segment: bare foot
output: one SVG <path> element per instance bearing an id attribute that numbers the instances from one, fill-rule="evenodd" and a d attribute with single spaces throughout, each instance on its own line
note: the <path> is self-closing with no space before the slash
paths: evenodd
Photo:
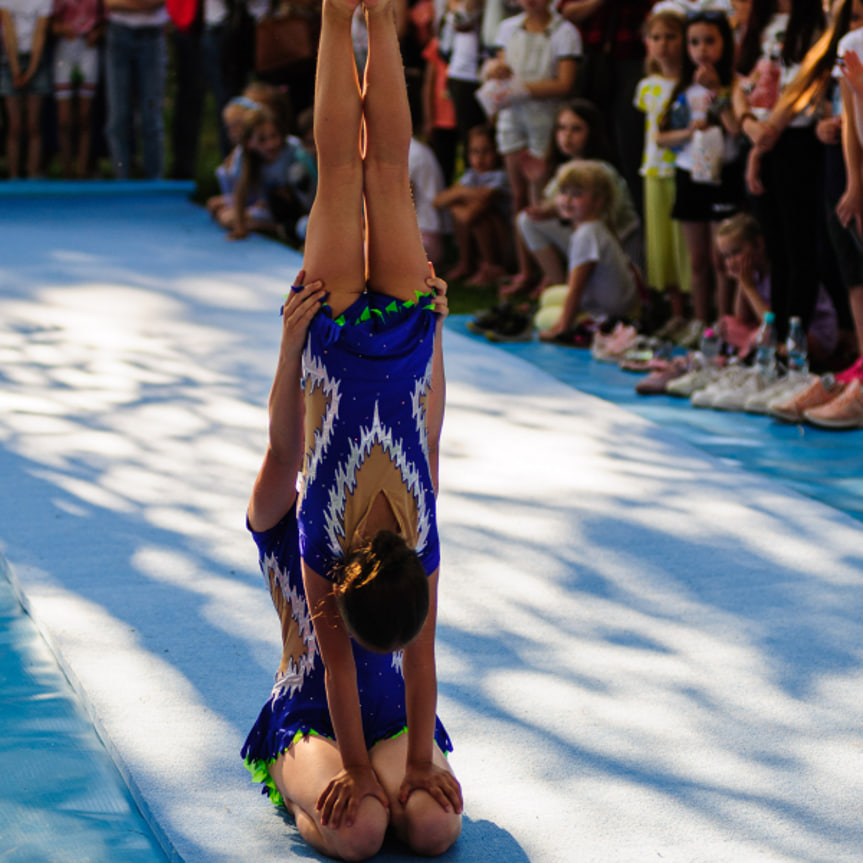
<path id="1" fill-rule="evenodd" d="M 467 280 L 467 284 L 471 286 L 479 286 L 494 283 L 507 274 L 506 271 L 500 266 L 489 264 L 483 264 L 478 270 L 474 276 Z"/>
<path id="2" fill-rule="evenodd" d="M 522 273 L 518 273 L 511 279 L 500 287 L 499 292 L 499 296 L 503 298 L 513 296 L 528 291 L 530 288 L 533 280 L 529 275 Z"/>
<path id="3" fill-rule="evenodd" d="M 471 269 L 468 263 L 462 262 L 458 262 L 455 266 L 446 273 L 445 277 L 446 281 L 452 281 L 464 279 L 471 274 Z"/>

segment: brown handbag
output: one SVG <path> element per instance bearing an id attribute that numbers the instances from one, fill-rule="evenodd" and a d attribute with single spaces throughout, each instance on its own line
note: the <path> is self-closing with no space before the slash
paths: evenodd
<path id="1" fill-rule="evenodd" d="M 283 68 L 293 63 L 314 57 L 316 51 L 320 14 L 318 4 L 290 4 L 277 9 L 274 1 L 269 13 L 256 24 L 255 49 L 255 71 L 260 74 Z"/>

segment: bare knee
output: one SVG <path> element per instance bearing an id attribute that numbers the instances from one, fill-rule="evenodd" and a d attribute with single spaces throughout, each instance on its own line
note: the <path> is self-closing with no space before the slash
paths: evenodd
<path id="1" fill-rule="evenodd" d="M 389 820 L 388 813 L 378 801 L 371 798 L 365 798 L 360 804 L 354 823 L 350 827 L 343 825 L 332 835 L 332 853 L 349 863 L 367 860 L 379 852 L 384 840 Z"/>
<path id="2" fill-rule="evenodd" d="M 405 807 L 404 839 L 414 853 L 429 857 L 441 855 L 452 846 L 460 834 L 462 823 L 462 816 L 451 811 L 447 812 L 429 795 L 422 791 L 415 791 L 410 797 Z"/>

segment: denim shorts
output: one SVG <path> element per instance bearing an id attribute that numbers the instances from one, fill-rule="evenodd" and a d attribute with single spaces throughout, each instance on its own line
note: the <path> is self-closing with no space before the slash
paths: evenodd
<path id="1" fill-rule="evenodd" d="M 52 78 L 50 66 L 48 61 L 47 52 L 43 52 L 39 65 L 35 74 L 24 87 L 18 88 L 13 87 L 11 67 L 5 59 L 0 63 L 0 96 L 4 97 L 11 96 L 22 97 L 28 95 L 37 95 L 44 96 L 52 93 Z M 30 60 L 30 53 L 21 53 L 19 57 L 19 67 L 22 72 L 29 68 Z"/>

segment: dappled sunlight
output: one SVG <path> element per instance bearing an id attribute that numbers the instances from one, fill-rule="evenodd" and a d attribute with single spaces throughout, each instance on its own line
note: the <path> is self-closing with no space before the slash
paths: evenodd
<path id="1" fill-rule="evenodd" d="M 439 712 L 457 746 L 451 760 L 465 788 L 468 817 L 497 824 L 531 861 L 664 859 L 838 861 L 852 844 L 862 849 L 860 705 L 863 701 L 863 558 L 859 524 L 721 460 L 706 456 L 631 413 L 567 387 L 511 356 L 447 332 L 448 401 L 441 455 L 439 514 L 442 554 L 438 641 Z M 64 246 L 31 266 L 0 270 L 0 437 L 2 546 L 140 792 L 173 838 L 191 842 L 202 860 L 221 852 L 231 831 L 286 849 L 284 825 L 249 788 L 237 754 L 244 735 L 266 698 L 279 657 L 279 626 L 244 526 L 245 507 L 266 444 L 268 389 L 278 350 L 280 303 L 300 256 L 252 244 L 217 253 L 190 229 L 147 236 L 125 251 L 98 237 Z M 250 845 L 243 860 L 272 859 Z"/>
<path id="2" fill-rule="evenodd" d="M 448 649 L 440 654 L 440 686 L 459 719 L 465 713 L 457 692 L 495 729 L 495 741 L 511 758 L 527 738 L 547 753 L 543 758 L 533 748 L 523 753 L 530 792 L 522 797 L 524 818 L 572 817 L 588 836 L 598 820 L 626 832 L 635 798 L 650 829 L 676 836 L 675 819 L 694 823 L 702 838 L 695 850 L 737 835 L 751 854 L 779 854 L 789 860 L 821 860 L 824 849 L 861 830 L 852 809 L 811 795 L 801 779 L 825 763 L 829 777 L 855 753 L 848 743 L 859 725 L 860 709 L 840 693 L 860 690 L 863 649 L 860 645 L 861 535 L 830 511 L 796 499 L 784 489 L 665 439 L 653 425 L 590 397 L 550 390 L 539 378 L 529 395 L 509 398 L 451 382 L 443 448 L 440 508 L 443 538 L 441 626 Z M 532 791 L 552 777 L 566 785 L 563 800 L 540 804 Z M 788 826 L 764 831 L 764 819 Z M 601 777 L 603 792 L 595 798 L 594 778 Z"/>

